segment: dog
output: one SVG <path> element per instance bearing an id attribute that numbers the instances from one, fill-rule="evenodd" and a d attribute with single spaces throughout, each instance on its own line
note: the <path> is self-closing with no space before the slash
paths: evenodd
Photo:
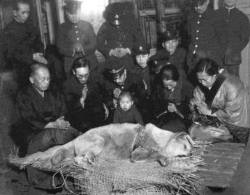
<path id="1" fill-rule="evenodd" d="M 21 168 L 35 163 L 39 161 L 44 163 L 44 165 L 48 168 L 58 165 L 61 162 L 68 159 L 74 159 L 76 163 L 85 165 L 95 163 L 95 159 L 99 157 L 118 160 L 121 159 L 127 159 L 133 162 L 142 161 L 158 161 L 163 166 L 167 166 L 167 159 L 170 158 L 180 156 L 188 156 L 190 153 L 194 143 L 187 133 L 182 132 L 180 133 L 175 133 L 161 129 L 152 124 L 147 124 L 145 127 L 138 124 L 133 124 L 125 123 L 123 124 L 112 124 L 92 129 L 81 135 L 72 141 L 64 145 L 53 147 L 43 152 L 38 152 L 17 160 L 15 164 L 19 164 Z"/>

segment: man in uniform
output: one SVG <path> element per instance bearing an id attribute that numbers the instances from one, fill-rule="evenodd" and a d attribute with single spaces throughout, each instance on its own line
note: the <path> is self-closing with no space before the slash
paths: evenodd
<path id="1" fill-rule="evenodd" d="M 17 77 L 17 81 L 20 86 L 22 86 L 28 83 L 28 80 L 30 65 L 36 62 L 40 63 L 47 64 L 47 60 L 45 59 L 43 54 L 44 52 L 44 47 L 41 42 L 39 32 L 37 28 L 33 26 L 32 22 L 29 20 L 30 10 L 30 5 L 28 1 L 24 0 L 16 0 L 13 5 L 13 14 L 14 18 L 12 22 L 8 24 L 4 30 L 3 43 L 7 61 L 10 63 L 15 72 Z"/>
<path id="2" fill-rule="evenodd" d="M 135 104 L 141 112 L 142 107 L 144 104 L 144 100 L 147 96 L 147 89 L 146 89 L 142 79 L 138 74 L 132 72 L 125 67 L 123 59 L 115 59 L 117 60 L 112 59 L 107 61 L 105 66 L 106 68 L 103 75 L 104 75 L 104 79 L 103 83 L 104 89 L 105 91 L 102 93 L 105 94 L 105 104 L 108 108 L 110 112 L 110 116 L 112 119 L 113 115 L 112 117 L 113 112 L 117 105 L 117 101 L 122 91 L 126 91 L 130 92 L 134 99 Z"/>
<path id="3" fill-rule="evenodd" d="M 190 42 L 188 50 L 187 63 L 189 70 L 187 71 L 191 72 L 193 68 L 200 58 L 209 58 L 215 60 L 218 64 L 222 64 L 223 52 L 222 46 L 223 40 L 221 36 L 220 38 L 221 32 L 223 28 L 223 23 L 217 16 L 216 12 L 209 6 L 210 0 L 195 0 L 196 7 L 194 12 L 190 13 L 187 20 L 188 26 L 188 33 L 190 38 Z"/>
<path id="4" fill-rule="evenodd" d="M 59 28 L 58 34 L 58 38 L 56 44 L 58 48 L 60 53 L 64 56 L 64 69 L 68 78 L 71 73 L 71 70 L 74 59 L 79 57 L 84 56 L 91 62 L 90 66 L 91 70 L 97 69 L 98 64 L 97 59 L 95 55 L 96 45 L 96 36 L 93 28 L 91 24 L 85 21 L 80 20 L 81 10 L 81 1 L 77 0 L 67 0 L 64 8 L 66 17 L 65 19 L 65 23 L 61 24 Z"/>
<path id="5" fill-rule="evenodd" d="M 106 20 L 102 25 L 99 30 L 97 36 L 97 47 L 100 52 L 104 55 L 107 60 L 111 59 L 122 59 L 125 66 L 131 71 L 133 71 L 135 67 L 133 61 L 133 55 L 134 49 L 139 47 L 140 45 L 144 45 L 143 35 L 135 22 L 134 23 L 135 19 L 132 11 L 133 9 L 131 2 L 125 2 L 121 3 L 120 2 L 116 3 L 113 3 L 108 6 L 105 11 L 104 16 Z"/>
<path id="6" fill-rule="evenodd" d="M 224 46 L 225 50 L 224 57 L 224 67 L 228 72 L 237 76 L 239 76 L 239 68 L 241 61 L 241 51 L 245 48 L 249 41 L 250 31 L 250 25 L 249 20 L 245 14 L 238 9 L 236 8 L 236 4 L 237 0 L 224 0 L 224 6 L 218 10 L 217 11 L 219 16 L 224 22 L 223 28 L 225 28 L 227 33 L 220 35 L 225 37 L 226 41 Z"/>

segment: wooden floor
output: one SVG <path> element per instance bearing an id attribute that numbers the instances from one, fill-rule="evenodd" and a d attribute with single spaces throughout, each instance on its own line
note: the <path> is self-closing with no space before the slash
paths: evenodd
<path id="1" fill-rule="evenodd" d="M 206 149 L 203 156 L 204 160 L 204 165 L 200 166 L 199 169 L 198 173 L 200 176 L 202 180 L 203 185 L 208 187 L 219 188 L 225 188 L 229 187 L 232 179 L 235 174 L 243 153 L 245 148 L 245 144 L 235 143 L 217 143 L 209 146 Z"/>

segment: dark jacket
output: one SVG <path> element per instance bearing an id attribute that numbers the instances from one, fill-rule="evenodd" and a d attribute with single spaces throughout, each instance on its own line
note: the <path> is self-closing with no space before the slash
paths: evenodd
<path id="1" fill-rule="evenodd" d="M 23 121 L 29 125 L 29 126 L 33 131 L 33 133 L 37 133 L 44 129 L 45 125 L 50 122 L 54 121 L 60 117 L 65 115 L 66 113 L 66 105 L 64 100 L 63 95 L 58 92 L 49 90 L 45 91 L 45 95 L 43 98 L 34 87 L 30 86 L 28 86 L 28 87 L 19 92 L 18 96 L 17 97 L 17 107 L 21 117 Z"/>
<path id="2" fill-rule="evenodd" d="M 76 24 L 71 23 L 70 21 L 66 19 L 66 22 L 60 25 L 57 35 L 56 45 L 59 50 L 60 53 L 65 56 L 65 60 L 66 72 L 69 72 L 71 69 L 72 63 L 75 58 L 80 56 L 74 55 L 74 44 L 79 43 L 81 44 L 84 50 L 85 54 L 90 61 L 93 68 L 97 66 L 97 61 L 96 57 L 94 53 L 96 49 L 96 36 L 93 28 L 91 24 L 85 21 L 80 21 Z"/>
<path id="3" fill-rule="evenodd" d="M 140 29 L 137 27 L 133 21 L 130 26 L 128 25 L 121 25 L 120 28 L 117 28 L 109 23 L 110 22 L 104 22 L 100 28 L 97 35 L 97 47 L 100 52 L 107 58 L 109 55 L 110 50 L 116 48 L 120 47 L 125 48 L 129 48 L 132 53 L 134 49 L 139 47 L 139 46 L 144 44 L 143 40 L 143 36 Z"/>
<path id="4" fill-rule="evenodd" d="M 206 11 L 202 15 L 195 12 L 190 13 L 187 20 L 189 40 L 190 44 L 189 43 L 188 56 L 187 63 L 190 68 L 193 68 L 194 63 L 192 62 L 194 55 L 197 59 L 207 57 L 215 60 L 219 64 L 221 64 L 223 56 L 223 52 L 222 45 L 224 41 L 221 35 L 223 31 L 223 22 L 217 15 L 215 11 L 208 7 Z"/>
<path id="5" fill-rule="evenodd" d="M 102 94 L 102 89 L 99 82 L 98 82 L 96 78 L 90 77 L 87 82 L 87 86 L 88 90 L 87 95 L 83 109 L 80 103 L 80 99 L 82 95 L 82 90 L 84 86 L 80 83 L 78 81 L 76 77 L 72 76 L 64 83 L 63 88 L 66 99 L 68 111 L 69 111 L 68 116 L 69 120 L 75 128 L 79 129 L 80 128 L 84 129 L 85 128 L 92 128 L 99 125 L 104 121 L 105 117 L 105 111 L 103 105 L 104 102 Z"/>
<path id="6" fill-rule="evenodd" d="M 169 89 L 164 88 L 161 82 L 159 82 L 155 88 L 153 95 L 152 93 L 153 112 L 155 117 L 167 110 L 168 104 L 169 103 L 173 103 L 176 105 L 177 109 L 182 115 L 186 116 L 188 113 L 188 109 L 189 101 L 192 96 L 193 87 L 192 86 L 186 79 L 182 78 L 181 77 L 177 83 L 177 85 L 173 91 L 167 90 Z"/>
<path id="7" fill-rule="evenodd" d="M 26 68 L 30 66 L 34 61 L 33 60 L 33 53 L 40 52 L 44 53 L 43 52 L 44 50 L 43 45 L 41 42 L 40 35 L 38 29 L 35 27 L 33 25 L 30 21 L 28 21 L 24 23 L 19 23 L 14 20 L 8 24 L 4 30 L 4 34 L 3 36 L 5 44 L 7 56 L 8 61 L 11 62 L 12 66 L 19 69 Z"/>
<path id="8" fill-rule="evenodd" d="M 225 65 L 239 65 L 241 62 L 241 51 L 245 48 L 249 41 L 250 31 L 250 25 L 249 20 L 245 14 L 238 9 L 236 8 L 231 9 L 230 11 L 225 8 L 220 8 L 217 12 L 218 17 L 223 20 L 224 24 L 223 26 L 226 32 L 221 35 L 225 37 L 225 41 L 223 46 L 225 50 L 224 57 L 224 61 Z"/>
<path id="9" fill-rule="evenodd" d="M 171 63 L 171 64 L 175 65 L 179 72 L 183 72 L 184 70 L 184 66 L 186 62 L 186 50 L 184 48 L 178 47 L 177 47 L 174 53 L 171 56 L 170 54 L 166 49 L 162 49 L 158 51 L 156 51 L 158 52 L 149 59 L 152 60 L 157 60 L 164 61 L 167 65 L 167 63 Z"/>
<path id="10" fill-rule="evenodd" d="M 143 121 L 142 117 L 140 113 L 135 106 L 136 105 L 132 105 L 132 106 L 128 111 L 124 111 L 119 107 L 121 106 L 118 106 L 114 113 L 113 123 L 138 123 L 142 125 L 143 125 Z"/>
<path id="11" fill-rule="evenodd" d="M 106 105 L 111 109 L 115 108 L 113 106 L 114 91 L 117 89 L 118 89 L 121 91 L 129 91 L 132 95 L 134 98 L 135 103 L 138 107 L 146 96 L 146 92 L 144 84 L 141 77 L 134 73 L 131 73 L 131 72 L 127 70 L 127 76 L 125 81 L 123 85 L 121 86 L 114 83 L 111 77 L 108 77 L 108 75 L 104 75 L 103 80 L 103 84 L 105 91 L 105 101 Z"/>

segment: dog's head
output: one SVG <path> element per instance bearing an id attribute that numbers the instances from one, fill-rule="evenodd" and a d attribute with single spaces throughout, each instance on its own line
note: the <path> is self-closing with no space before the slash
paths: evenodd
<path id="1" fill-rule="evenodd" d="M 164 156 L 167 157 L 172 157 L 185 156 L 189 156 L 193 147 L 194 143 L 190 136 L 186 133 L 185 132 L 181 132 L 173 135 L 169 140 L 166 145 L 162 148 L 160 153 Z"/>

